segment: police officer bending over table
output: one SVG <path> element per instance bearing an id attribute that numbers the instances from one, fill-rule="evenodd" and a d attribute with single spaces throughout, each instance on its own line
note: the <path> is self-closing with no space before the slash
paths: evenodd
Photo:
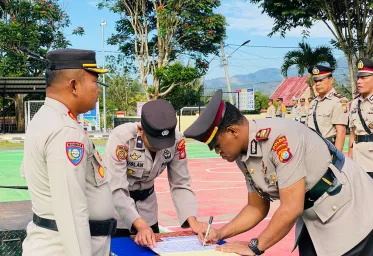
<path id="1" fill-rule="evenodd" d="M 319 95 L 311 102 L 306 124 L 335 145 L 338 150 L 342 151 L 343 149 L 346 133 L 346 127 L 348 123 L 348 115 L 346 106 L 341 103 L 342 100 L 347 99 L 338 95 L 333 87 L 334 78 L 331 76 L 334 69 L 324 66 L 319 65 L 308 68 L 308 70 L 312 77 L 316 91 Z"/>
<path id="2" fill-rule="evenodd" d="M 167 168 L 168 179 L 172 198 L 176 209 L 179 222 L 183 228 L 191 227 L 196 234 L 201 228 L 208 225 L 196 221 L 197 205 L 195 196 L 190 186 L 191 179 L 188 169 L 185 141 L 180 133 L 175 129 L 177 122 L 175 111 L 171 104 L 161 99 L 145 103 L 142 108 L 141 123 L 129 123 L 121 125 L 113 129 L 107 144 L 104 156 L 104 166 L 110 173 L 110 186 L 113 194 L 118 222 L 118 229 L 115 237 L 129 236 L 137 233 L 135 243 L 145 246 L 155 246 L 155 238 L 154 233 L 159 233 L 158 220 L 158 209 L 156 193 L 154 191 L 154 180 Z"/>
<path id="3" fill-rule="evenodd" d="M 106 70 L 97 68 L 94 51 L 65 49 L 52 51 L 47 54 L 48 65 L 46 72 L 46 98 L 45 103 L 35 115 L 30 123 L 26 132 L 24 151 L 24 157 L 20 173 L 25 177 L 28 184 L 34 214 L 33 219 L 27 226 L 27 236 L 23 243 L 23 255 L 48 256 L 53 255 L 60 256 L 64 255 L 83 256 L 108 256 L 110 252 L 110 235 L 115 231 L 116 221 L 113 217 L 114 213 L 114 207 L 106 173 L 101 164 L 101 158 L 90 139 L 76 119 L 77 115 L 94 109 L 101 90 L 97 84 L 98 74 L 106 73 Z"/>
<path id="4" fill-rule="evenodd" d="M 278 199 L 281 203 L 264 231 L 257 237 L 248 242 L 233 242 L 217 247 L 220 251 L 237 253 L 243 255 L 260 255 L 287 235 L 297 221 L 296 240 L 301 256 L 308 255 L 328 256 L 335 255 L 373 255 L 373 202 L 371 198 L 373 191 L 373 181 L 357 164 L 337 150 L 334 145 L 301 123 L 288 119 L 261 119 L 248 121 L 233 105 L 222 101 L 222 91 L 218 90 L 212 98 L 204 112 L 183 134 L 188 138 L 192 138 L 205 143 L 224 159 L 230 162 L 235 161 L 245 177 L 248 190 L 248 203 L 233 220 L 220 229 L 210 229 L 208 242 L 213 243 L 234 236 L 252 229 L 266 217 L 269 211 L 271 201 Z M 199 233 L 199 240 L 203 240 L 206 231 Z"/>
<path id="5" fill-rule="evenodd" d="M 366 58 L 362 58 L 357 61 L 358 72 L 357 75 L 357 85 L 359 94 L 353 101 L 351 105 L 350 120 L 350 127 L 351 129 L 349 145 L 349 156 L 352 157 L 373 179 L 373 61 Z"/>

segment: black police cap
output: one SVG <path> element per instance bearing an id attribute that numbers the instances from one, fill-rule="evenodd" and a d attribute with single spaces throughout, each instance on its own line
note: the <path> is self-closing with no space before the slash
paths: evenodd
<path id="1" fill-rule="evenodd" d="M 367 58 L 359 58 L 356 63 L 358 70 L 357 77 L 362 77 L 369 76 L 373 75 L 373 61 Z"/>
<path id="2" fill-rule="evenodd" d="M 320 65 L 316 65 L 308 68 L 308 71 L 312 76 L 313 81 L 319 81 L 327 77 L 332 76 L 332 72 L 334 71 L 334 68 L 324 66 Z"/>
<path id="3" fill-rule="evenodd" d="M 95 52 L 90 50 L 70 49 L 57 49 L 59 50 L 54 50 L 47 53 L 46 57 L 48 61 L 48 66 L 46 67 L 50 70 L 74 69 L 83 69 L 93 73 L 100 74 L 108 73 L 106 69 L 102 69 L 97 67 Z"/>
<path id="4" fill-rule="evenodd" d="M 208 145 L 210 149 L 213 149 L 215 140 L 214 139 L 222 120 L 223 120 L 225 112 L 225 104 L 222 100 L 222 90 L 220 89 L 215 92 L 210 101 L 205 109 L 193 124 L 184 131 L 184 136 L 187 138 L 192 138 L 196 140 L 200 141 Z"/>
<path id="5" fill-rule="evenodd" d="M 141 113 L 141 124 L 144 131 L 147 139 L 152 148 L 162 149 L 172 147 L 175 143 L 175 130 L 177 122 L 176 113 L 173 107 L 170 103 L 162 99 L 158 99 L 153 101 L 148 102 L 143 105 Z"/>

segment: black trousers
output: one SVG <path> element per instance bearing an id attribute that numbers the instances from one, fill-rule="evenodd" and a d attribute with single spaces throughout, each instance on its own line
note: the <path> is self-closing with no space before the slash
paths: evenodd
<path id="1" fill-rule="evenodd" d="M 120 237 L 130 237 L 131 235 L 135 235 L 137 234 L 137 230 L 135 233 L 131 234 L 130 231 L 131 230 L 126 229 L 117 229 L 115 235 L 110 236 L 113 238 Z M 152 229 L 154 233 L 160 233 L 159 226 L 158 227 L 158 222 L 150 227 L 152 228 Z"/>
<path id="2" fill-rule="evenodd" d="M 373 229 L 367 237 L 366 237 L 358 244 L 349 251 L 342 256 L 366 256 L 373 255 Z M 300 236 L 298 245 L 299 251 L 299 256 L 317 256 L 316 252 L 311 239 L 309 235 L 308 231 L 305 225 L 304 225 Z"/>

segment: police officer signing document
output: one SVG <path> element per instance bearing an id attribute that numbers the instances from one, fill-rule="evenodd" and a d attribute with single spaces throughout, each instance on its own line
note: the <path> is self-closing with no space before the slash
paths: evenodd
<path id="1" fill-rule="evenodd" d="M 248 190 L 248 203 L 234 219 L 220 229 L 210 229 L 208 242 L 212 243 L 234 236 L 252 229 L 268 215 L 271 200 L 280 200 L 280 205 L 265 229 L 259 236 L 243 242 L 233 242 L 220 246 L 218 250 L 246 255 L 260 255 L 287 235 L 296 222 L 296 243 L 299 247 L 300 256 L 311 255 L 325 256 L 356 255 L 373 255 L 373 201 L 370 197 L 373 193 L 373 180 L 357 164 L 337 150 L 334 145 L 303 124 L 289 119 L 261 119 L 248 121 L 233 105 L 222 101 L 222 91 L 218 90 L 203 113 L 184 133 L 185 137 L 195 139 L 205 143 L 224 159 L 230 162 L 235 161 L 245 177 Z M 203 241 L 205 232 L 200 232 L 199 237 Z"/>
<path id="2" fill-rule="evenodd" d="M 357 75 L 357 87 L 359 94 L 353 101 L 351 105 L 350 119 L 350 126 L 351 130 L 350 139 L 349 156 L 352 157 L 373 179 L 373 61 L 366 58 L 362 58 L 357 61 L 358 72 Z"/>
<path id="3" fill-rule="evenodd" d="M 141 123 L 129 123 L 123 124 L 113 129 L 107 144 L 104 156 L 104 166 L 110 173 L 110 185 L 113 195 L 118 223 L 116 237 L 124 237 L 136 234 L 135 242 L 141 245 L 155 247 L 155 233 L 159 233 L 158 220 L 158 207 L 156 194 L 154 190 L 154 181 L 167 167 L 167 173 L 170 191 L 177 213 L 180 225 L 185 228 L 190 227 L 196 232 L 208 224 L 201 223 L 196 220 L 197 206 L 195 195 L 190 186 L 191 178 L 188 170 L 185 140 L 179 132 L 175 129 L 177 122 L 175 111 L 171 104 L 164 100 L 159 99 L 145 103 L 142 108 Z"/>
<path id="4" fill-rule="evenodd" d="M 44 106 L 37 112 L 28 126 L 25 139 L 24 156 L 21 172 L 25 177 L 28 184 L 32 203 L 33 217 L 27 228 L 27 236 L 23 243 L 23 255 L 48 256 L 52 255 L 91 256 L 106 256 L 110 254 L 110 235 L 115 231 L 116 221 L 113 217 L 114 213 L 114 208 L 106 171 L 102 166 L 102 160 L 88 136 L 76 119 L 77 115 L 94 109 L 101 90 L 97 84 L 98 74 L 106 73 L 106 70 L 97 68 L 94 51 L 69 49 L 51 51 L 47 55 L 48 64 L 46 72 L 46 98 Z"/>
<path id="5" fill-rule="evenodd" d="M 331 76 L 334 69 L 324 66 L 319 65 L 308 68 L 308 70 L 312 77 L 316 91 L 317 91 L 318 95 L 312 102 L 308 113 L 307 125 L 328 140 L 335 144 L 338 150 L 342 151 L 346 134 L 346 127 L 348 124 L 348 115 L 346 105 L 341 103 L 345 98 L 338 95 L 333 87 L 334 78 Z"/>

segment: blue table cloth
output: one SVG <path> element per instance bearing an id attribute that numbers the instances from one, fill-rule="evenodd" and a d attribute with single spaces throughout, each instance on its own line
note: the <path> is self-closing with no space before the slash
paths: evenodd
<path id="1" fill-rule="evenodd" d="M 112 238 L 111 241 L 111 247 L 112 253 L 113 253 L 118 256 L 135 256 L 133 255 L 140 256 L 151 256 L 158 255 L 155 253 L 151 250 L 149 248 L 140 246 L 135 243 L 132 238 Z M 225 242 L 223 241 L 218 243 L 220 244 L 224 244 Z"/>

